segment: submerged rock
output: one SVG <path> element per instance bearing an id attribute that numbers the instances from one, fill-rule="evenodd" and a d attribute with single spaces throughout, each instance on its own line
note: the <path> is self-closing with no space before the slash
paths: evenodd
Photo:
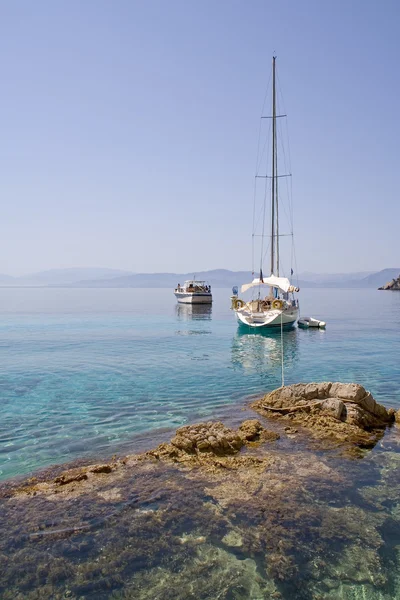
<path id="1" fill-rule="evenodd" d="M 125 456 L 107 463 L 72 468 L 33 478 L 0 494 L 0 513 L 3 528 L 0 543 L 0 597 L 6 600 L 52 600 L 94 598 L 197 600 L 257 600 L 277 598 L 284 600 L 352 600 L 359 598 L 386 600 L 399 596 L 397 581 L 400 528 L 400 454 L 383 446 L 378 453 L 368 453 L 362 461 L 350 460 L 333 452 L 323 453 L 304 443 L 309 431 L 321 438 L 334 435 L 337 441 L 367 444 L 372 431 L 365 424 L 370 418 L 383 423 L 380 433 L 395 414 L 380 407 L 362 386 L 325 383 L 283 387 L 254 404 L 263 417 L 279 417 L 274 426 L 288 434 L 281 445 L 262 445 L 263 441 L 279 438 L 278 434 L 265 428 L 266 419 L 248 419 L 235 430 L 213 421 L 179 428 L 171 441 L 140 455 Z M 400 430 L 394 426 L 388 433 L 388 448 L 400 446 Z"/>
<path id="2" fill-rule="evenodd" d="M 297 384 L 278 388 L 252 404 L 252 408 L 269 417 L 282 418 L 303 426 L 310 430 L 315 437 L 324 438 L 332 438 L 342 442 L 349 442 L 364 447 L 370 447 L 382 436 L 384 428 L 394 420 L 394 412 L 377 403 L 373 397 L 362 385 L 354 384 L 323 382 L 321 383 Z"/>

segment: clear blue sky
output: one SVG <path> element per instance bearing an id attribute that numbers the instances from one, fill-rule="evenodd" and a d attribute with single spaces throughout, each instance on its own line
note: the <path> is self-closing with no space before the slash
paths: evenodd
<path id="1" fill-rule="evenodd" d="M 271 55 L 276 51 L 289 128 L 297 260 L 299 271 L 333 272 L 371 270 L 400 265 L 399 239 L 400 41 L 400 3 L 394 0 L 279 1 L 255 0 L 146 0 L 26 1 L 4 0 L 0 5 L 0 199 L 0 273 L 15 274 L 60 267 L 101 266 L 144 272 L 168 271 L 181 272 L 215 268 L 251 269 L 252 204 L 259 118 L 271 68 Z"/>

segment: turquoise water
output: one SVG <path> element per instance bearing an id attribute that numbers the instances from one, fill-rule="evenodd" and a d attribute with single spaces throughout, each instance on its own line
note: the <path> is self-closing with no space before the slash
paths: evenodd
<path id="1" fill-rule="evenodd" d="M 8 288 L 1 290 L 0 305 L 0 479 L 27 473 L 37 468 L 85 456 L 108 455 L 124 450 L 136 451 L 140 436 L 151 430 L 176 428 L 185 423 L 218 416 L 251 395 L 263 393 L 281 384 L 281 340 L 279 332 L 265 334 L 240 332 L 229 308 L 230 290 L 215 289 L 213 307 L 177 306 L 171 290 L 117 289 L 26 289 Z M 300 292 L 302 314 L 327 320 L 327 331 L 295 329 L 284 333 L 283 344 L 285 382 L 324 380 L 356 381 L 363 384 L 386 406 L 400 406 L 400 293 L 369 290 L 308 290 Z"/>

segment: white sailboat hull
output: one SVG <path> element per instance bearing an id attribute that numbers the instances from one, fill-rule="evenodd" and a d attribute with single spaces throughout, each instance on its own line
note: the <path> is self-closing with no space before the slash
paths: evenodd
<path id="1" fill-rule="evenodd" d="M 299 309 L 296 307 L 292 307 L 282 310 L 275 309 L 257 312 L 250 311 L 245 307 L 234 311 L 236 315 L 238 322 L 247 326 L 257 328 L 261 327 L 266 328 L 286 327 L 295 325 L 296 322 L 299 316 Z"/>
<path id="2" fill-rule="evenodd" d="M 185 304 L 212 304 L 212 294 L 208 292 L 174 292 L 175 296 L 177 299 L 178 303 Z"/>

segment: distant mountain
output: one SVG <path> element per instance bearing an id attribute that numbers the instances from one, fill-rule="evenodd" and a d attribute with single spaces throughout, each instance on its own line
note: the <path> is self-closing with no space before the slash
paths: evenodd
<path id="1" fill-rule="evenodd" d="M 224 269 L 217 269 L 192 273 L 141 273 L 101 280 L 84 280 L 72 285 L 76 287 L 111 287 L 118 288 L 122 287 L 143 288 L 174 288 L 177 284 L 193 278 L 207 280 L 213 287 L 222 288 L 229 288 L 235 285 L 239 286 L 243 283 L 251 281 L 252 277 L 251 271 L 232 271 Z M 385 282 L 398 275 L 400 269 L 386 269 L 377 273 L 371 271 L 342 274 L 327 274 L 301 273 L 298 278 L 293 276 L 293 283 L 301 288 L 315 288 L 319 287 L 332 288 L 378 288 L 377 282 L 382 286 L 382 277 Z"/>
<path id="2" fill-rule="evenodd" d="M 15 278 L 11 276 L 3 274 L 0 274 L 0 285 L 11 283 L 15 280 Z"/>
<path id="3" fill-rule="evenodd" d="M 368 271 L 348 273 L 320 274 L 306 271 L 299 274 L 299 278 L 305 281 L 310 283 L 335 285 L 338 284 L 342 285 L 352 281 L 358 281 L 368 276 L 374 272 L 372 271 Z"/>
<path id="4" fill-rule="evenodd" d="M 215 270 L 186 273 L 141 273 L 120 277 L 98 280 L 86 280 L 73 284 L 76 287 L 109 287 L 118 288 L 122 287 L 143 288 L 172 288 L 176 287 L 177 283 L 182 283 L 186 280 L 195 278 L 201 280 L 205 280 L 215 288 L 230 288 L 233 286 L 238 286 L 253 279 L 252 273 L 248 271 L 232 271 L 224 269 L 215 269 Z M 293 283 L 302 287 L 320 287 L 321 283 L 294 278 Z"/>
<path id="5" fill-rule="evenodd" d="M 299 276 L 303 278 L 303 287 L 310 287 L 310 282 L 315 287 L 338 288 L 377 288 L 393 278 L 398 276 L 400 272 L 400 268 L 391 268 L 376 272 L 361 272 L 341 274 L 325 274 L 303 273 Z"/>
<path id="6" fill-rule="evenodd" d="M 67 268 L 65 269 L 56 269 L 48 270 L 24 276 L 16 277 L 4 276 L 0 275 L 0 285 L 31 286 L 37 286 L 70 285 L 84 279 L 88 281 L 95 280 L 100 281 L 104 278 L 110 279 L 111 278 L 131 274 L 129 271 L 106 268 Z"/>
<path id="7" fill-rule="evenodd" d="M 174 288 L 179 283 L 183 284 L 184 281 L 190 279 L 206 280 L 211 286 L 223 288 L 239 285 L 244 282 L 251 281 L 252 277 L 251 272 L 243 271 L 235 272 L 223 269 L 217 269 L 215 270 L 186 273 L 182 274 L 174 273 L 142 273 L 108 279 L 98 280 L 85 280 L 73 285 L 77 287 L 115 287 L 152 288 Z"/>
<path id="8" fill-rule="evenodd" d="M 253 276 L 250 271 L 232 271 L 224 269 L 185 273 L 131 273 L 123 270 L 102 268 L 73 268 L 69 269 L 56 269 L 45 271 L 22 277 L 15 277 L 0 275 L 0 286 L 78 287 L 84 288 L 174 288 L 177 284 L 193 278 L 206 280 L 213 288 L 230 288 L 251 281 Z M 375 272 L 370 271 L 351 273 L 323 274 L 304 272 L 297 277 L 293 276 L 293 284 L 303 288 L 378 288 L 399 275 L 400 268 L 393 268 Z"/>

